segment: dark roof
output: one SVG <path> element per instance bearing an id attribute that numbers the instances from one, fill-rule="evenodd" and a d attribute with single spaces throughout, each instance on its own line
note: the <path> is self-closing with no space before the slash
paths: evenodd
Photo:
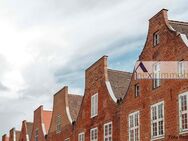
<path id="1" fill-rule="evenodd" d="M 173 27 L 172 28 L 178 32 L 179 32 L 186 35 L 188 39 L 188 22 L 184 22 L 176 21 L 169 20 L 169 24 Z"/>
<path id="2" fill-rule="evenodd" d="M 128 89 L 129 84 L 131 79 L 132 74 L 133 73 L 120 71 L 108 69 L 108 78 L 110 82 L 111 86 L 115 96 L 117 99 L 122 98 L 123 98 L 126 93 L 126 92 Z"/>
<path id="3" fill-rule="evenodd" d="M 77 118 L 80 108 L 82 100 L 82 96 L 70 94 L 68 94 L 68 101 L 70 113 L 73 121 L 75 121 Z"/>
<path id="4" fill-rule="evenodd" d="M 32 130 L 33 126 L 33 123 L 29 122 L 26 122 L 26 127 L 27 125 L 26 129 L 27 127 L 27 134 L 29 135 L 29 139 L 31 139 Z"/>

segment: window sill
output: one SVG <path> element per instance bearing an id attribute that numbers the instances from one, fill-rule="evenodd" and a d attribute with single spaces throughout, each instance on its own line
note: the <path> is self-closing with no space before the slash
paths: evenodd
<path id="1" fill-rule="evenodd" d="M 161 87 L 159 86 L 155 87 L 153 87 L 152 90 L 156 90 Z"/>
<path id="2" fill-rule="evenodd" d="M 98 116 L 98 114 L 91 116 L 91 118 L 94 118 Z"/>
<path id="3" fill-rule="evenodd" d="M 158 139 L 162 139 L 166 136 L 162 135 L 164 136 L 160 136 L 152 138 L 151 141 L 160 140 Z"/>
<path id="4" fill-rule="evenodd" d="M 188 129 L 180 132 L 179 133 L 180 135 L 187 134 L 188 133 Z"/>

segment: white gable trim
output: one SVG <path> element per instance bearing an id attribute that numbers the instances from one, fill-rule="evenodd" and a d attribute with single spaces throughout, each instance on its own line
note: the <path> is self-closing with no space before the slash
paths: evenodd
<path id="1" fill-rule="evenodd" d="M 188 48 L 188 40 L 186 35 L 184 34 L 180 34 L 180 36 L 183 41 L 186 45 Z"/>
<path id="2" fill-rule="evenodd" d="M 42 123 L 42 130 L 44 135 L 46 135 L 46 132 L 45 125 L 46 124 Z"/>
<path id="3" fill-rule="evenodd" d="M 109 93 L 114 102 L 118 103 L 117 102 L 117 98 L 115 96 L 111 86 L 110 81 L 105 81 L 106 86 Z"/>
<path id="4" fill-rule="evenodd" d="M 66 111 L 68 118 L 71 124 L 73 121 L 71 117 L 70 110 L 68 106 L 66 106 Z"/>
<path id="5" fill-rule="evenodd" d="M 26 134 L 26 140 L 29 141 L 29 136 L 30 135 Z"/>

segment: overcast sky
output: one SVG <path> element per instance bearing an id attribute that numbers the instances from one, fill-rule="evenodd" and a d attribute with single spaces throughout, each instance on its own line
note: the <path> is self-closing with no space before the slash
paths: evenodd
<path id="1" fill-rule="evenodd" d="M 52 108 L 53 94 L 65 85 L 69 86 L 71 92 L 83 95 L 84 85 L 84 70 L 102 56 L 109 55 L 109 68 L 132 71 L 135 62 L 145 43 L 148 26 L 148 19 L 152 17 L 157 12 L 163 8 L 169 9 L 169 15 L 170 19 L 188 21 L 188 7 L 187 0 L 126 0 L 35 0 L 0 0 L 0 135 L 8 132 L 10 128 L 15 127 L 20 130 L 21 121 L 25 119 L 31 121 L 33 117 L 33 112 L 38 106 L 43 105 L 48 109 Z"/>

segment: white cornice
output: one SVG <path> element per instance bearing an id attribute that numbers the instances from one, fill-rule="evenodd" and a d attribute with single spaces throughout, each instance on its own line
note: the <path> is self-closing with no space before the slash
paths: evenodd
<path id="1" fill-rule="evenodd" d="M 117 103 L 117 98 L 115 96 L 111 86 L 110 81 L 105 81 L 106 86 L 109 93 L 114 102 Z"/>

